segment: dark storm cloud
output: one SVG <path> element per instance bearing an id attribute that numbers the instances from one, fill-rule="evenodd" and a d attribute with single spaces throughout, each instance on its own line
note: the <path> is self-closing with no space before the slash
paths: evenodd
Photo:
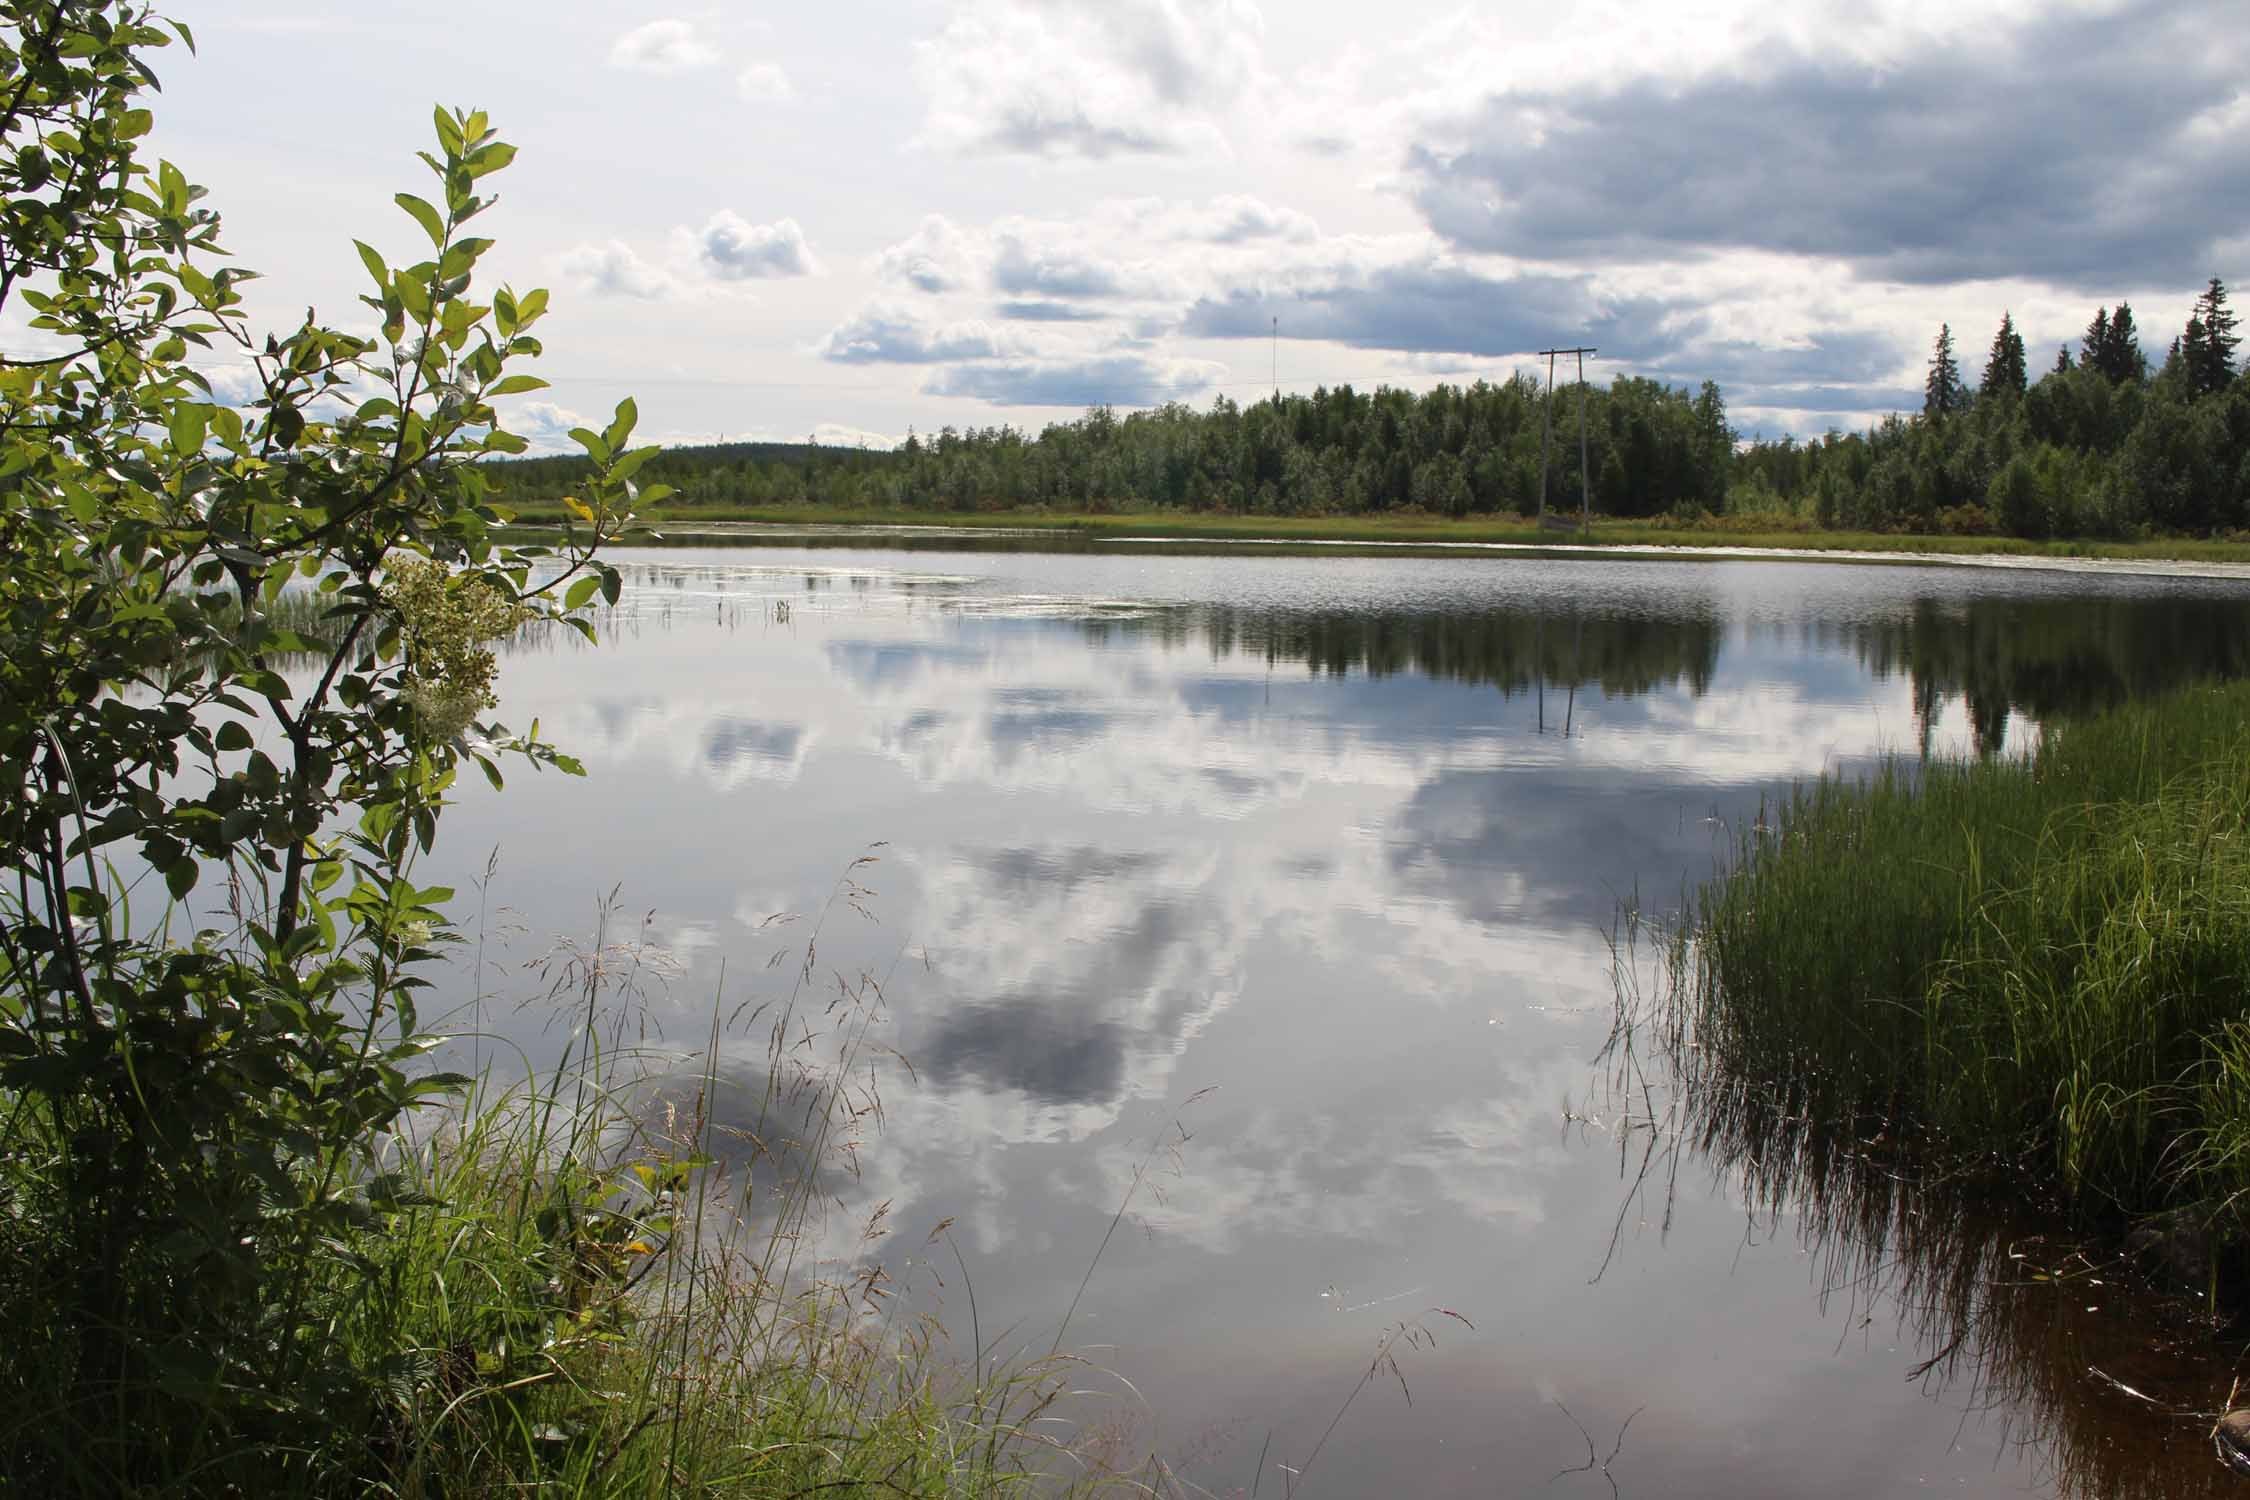
<path id="1" fill-rule="evenodd" d="M 933 377 L 922 387 L 927 394 L 975 398 L 996 405 L 1087 407 L 1095 405 L 1146 406 L 1193 398 L 1212 388 L 1215 367 L 1177 364 L 1126 354 L 1075 361 L 1022 360 L 955 366 Z"/>
<path id="2" fill-rule="evenodd" d="M 1407 154 L 1415 201 L 1436 231 L 1462 246 L 1550 260 L 1653 261 L 1733 247 L 1841 258 L 1864 277 L 1923 283 L 2025 275 L 2095 291 L 2208 275 L 2219 245 L 2250 230 L 2250 148 L 2214 114 L 2242 98 L 2246 46 L 2216 6 L 2147 0 L 2106 16 L 2057 15 L 2028 20 L 1984 44 L 1934 43 L 1885 67 L 1800 53 L 1756 59 L 1746 72 L 1711 74 L 1682 85 L 1644 76 L 1605 91 L 1521 91 L 1497 96 L 1424 136 Z"/>

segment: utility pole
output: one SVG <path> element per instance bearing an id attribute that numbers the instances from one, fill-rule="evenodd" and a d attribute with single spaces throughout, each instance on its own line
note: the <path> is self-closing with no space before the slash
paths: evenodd
<path id="1" fill-rule="evenodd" d="M 1577 373 L 1579 388 L 1579 404 L 1582 490 L 1581 495 L 1581 531 L 1590 528 L 1590 489 L 1584 368 L 1584 357 L 1599 352 L 1594 346 L 1538 351 L 1550 360 L 1548 399 L 1550 414 L 1547 425 L 1551 429 L 1551 400 L 1553 361 L 1557 355 L 1571 355 L 1577 357 Z M 1543 439 L 1543 455 L 1540 520 L 1545 518 L 1546 446 Z"/>
<path id="2" fill-rule="evenodd" d="M 1551 448 L 1551 407 L 1553 376 L 1554 351 L 1542 351 L 1549 359 L 1548 377 L 1543 409 L 1542 466 L 1538 500 L 1537 520 L 1543 525 L 1545 519 L 1548 484 L 1549 460 Z"/>

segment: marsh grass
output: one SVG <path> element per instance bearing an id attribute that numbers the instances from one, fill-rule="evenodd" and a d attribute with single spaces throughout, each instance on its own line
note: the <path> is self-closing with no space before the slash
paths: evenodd
<path id="1" fill-rule="evenodd" d="M 1893 758 L 1862 783 L 1827 778 L 1764 810 L 1740 837 L 1730 866 L 1693 894 L 1670 951 L 1664 1020 L 1676 1048 L 1694 1048 L 1697 1068 L 1765 1090 L 1786 1113 L 1911 1128 L 1951 1155 L 2060 1186 L 2080 1212 L 2114 1217 L 2197 1203 L 2215 1217 L 2250 1193 L 2250 687 L 2209 687 L 2048 729 L 2028 757 L 1916 764 Z"/>

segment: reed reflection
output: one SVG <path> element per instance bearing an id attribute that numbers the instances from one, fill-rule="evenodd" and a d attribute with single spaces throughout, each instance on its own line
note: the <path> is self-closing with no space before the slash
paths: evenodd
<path id="1" fill-rule="evenodd" d="M 1844 1116 L 1820 1107 L 1820 1081 L 1788 1075 L 1742 1077 L 1717 1064 L 1636 997 L 1628 943 L 1618 1024 L 1601 1059 L 1607 1067 L 1580 1122 L 1611 1128 L 1626 1186 L 1599 1273 L 1638 1251 L 1627 1228 L 1636 1220 L 1668 1227 L 1681 1185 L 1717 1181 L 1742 1207 L 1745 1241 L 1792 1237 L 1808 1257 L 1814 1305 L 1847 1338 L 1896 1338 L 1900 1378 L 1962 1413 L 1963 1444 L 1975 1430 L 2000 1447 L 2024 1449 L 2063 1500 L 2177 1500 L 2238 1494 L 2240 1484 L 2216 1463 L 2208 1435 L 2229 1396 L 2233 1358 L 2215 1341 L 2197 1299 L 2151 1286 L 2118 1249 L 2056 1231 L 2062 1215 L 2024 1203 L 2020 1184 L 1999 1182 L 2005 1163 L 1940 1157 L 1884 1118 Z"/>

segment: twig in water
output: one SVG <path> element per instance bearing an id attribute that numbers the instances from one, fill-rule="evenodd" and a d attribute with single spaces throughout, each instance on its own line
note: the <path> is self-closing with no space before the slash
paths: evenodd
<path id="1" fill-rule="evenodd" d="M 1626 1433 L 1634 1419 L 1646 1409 L 1645 1404 L 1629 1414 L 1618 1430 L 1612 1450 L 1606 1458 L 1597 1456 L 1597 1450 L 1589 1432 L 1561 1400 L 1555 1399 L 1551 1402 L 1574 1424 L 1587 1446 L 1588 1461 L 1584 1464 L 1563 1469 L 1550 1478 L 1549 1485 L 1567 1475 L 1598 1470 L 1610 1486 L 1614 1500 L 1620 1495 L 1619 1487 L 1610 1467 L 1621 1452 Z"/>

